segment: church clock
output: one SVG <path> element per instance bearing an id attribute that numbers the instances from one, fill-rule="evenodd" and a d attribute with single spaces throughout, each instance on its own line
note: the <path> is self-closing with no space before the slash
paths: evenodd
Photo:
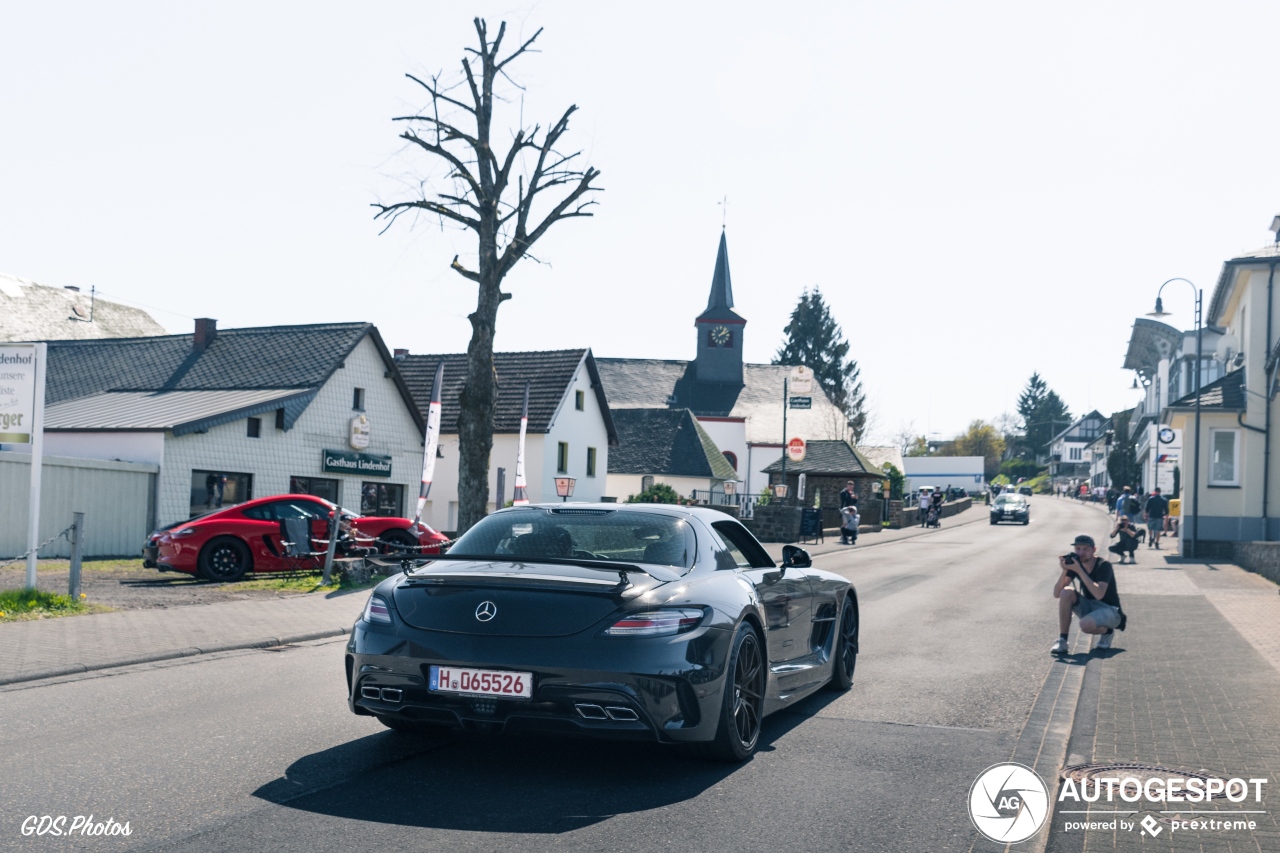
<path id="1" fill-rule="evenodd" d="M 722 347 L 727 347 L 732 345 L 732 333 L 725 325 L 717 325 L 710 330 L 709 336 L 710 342 L 713 346 Z"/>

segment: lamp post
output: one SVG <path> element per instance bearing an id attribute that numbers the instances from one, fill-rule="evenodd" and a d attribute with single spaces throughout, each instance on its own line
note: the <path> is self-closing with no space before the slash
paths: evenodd
<path id="1" fill-rule="evenodd" d="M 558 477 L 554 478 L 557 495 L 562 497 L 562 502 L 567 502 L 567 498 L 573 495 L 576 477 Z"/>
<path id="2" fill-rule="evenodd" d="M 1195 390 L 1195 445 L 1193 466 L 1191 552 L 1188 556 L 1198 557 L 1199 528 L 1198 523 L 1199 498 L 1200 449 L 1202 443 L 1201 426 L 1201 406 L 1202 340 L 1202 307 L 1203 291 L 1187 279 L 1178 277 L 1167 280 L 1158 289 L 1155 310 L 1146 315 L 1155 318 L 1169 317 L 1169 312 L 1164 312 L 1160 295 L 1166 285 L 1175 281 L 1183 281 L 1192 288 L 1195 298 L 1194 304 L 1196 340 Z M 1157 460 L 1159 450 L 1157 440 Z"/>

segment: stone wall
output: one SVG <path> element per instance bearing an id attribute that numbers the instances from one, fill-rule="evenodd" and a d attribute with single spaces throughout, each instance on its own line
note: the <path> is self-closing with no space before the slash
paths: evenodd
<path id="1" fill-rule="evenodd" d="M 1280 542 L 1251 541 L 1253 542 L 1231 542 L 1231 558 L 1233 562 L 1249 571 L 1259 574 L 1275 583 L 1280 584 Z M 1202 547 L 1210 543 L 1200 543 L 1202 551 L 1208 550 Z"/>
<path id="2" fill-rule="evenodd" d="M 801 508 L 772 503 L 767 505 L 754 507 L 754 518 L 743 521 L 760 542 L 796 542 L 799 538 L 801 518 Z"/>
<path id="3" fill-rule="evenodd" d="M 973 503 L 973 498 L 966 498 L 950 502 L 944 503 L 940 514 L 942 518 L 954 516 L 969 509 Z M 901 516 L 898 527 L 918 526 L 921 522 L 918 507 L 909 507 L 901 509 Z M 890 504 L 900 504 L 901 502 L 894 501 Z M 894 527 L 892 516 L 890 527 Z"/>

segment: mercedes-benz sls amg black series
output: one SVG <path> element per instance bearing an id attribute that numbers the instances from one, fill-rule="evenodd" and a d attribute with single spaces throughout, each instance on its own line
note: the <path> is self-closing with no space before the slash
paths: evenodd
<path id="1" fill-rule="evenodd" d="M 709 757 L 742 762 L 757 750 L 763 718 L 825 687 L 846 691 L 852 684 L 858 650 L 859 614 L 856 592 L 847 578 L 812 568 L 808 552 L 786 545 L 781 567 L 738 520 L 711 509 L 662 505 L 560 504 L 513 507 L 491 514 L 466 533 L 444 555 L 423 560 L 377 585 L 350 636 L 345 659 L 349 706 L 355 714 L 374 716 L 395 731 L 417 731 L 439 726 L 481 731 L 573 733 L 689 745 Z"/>

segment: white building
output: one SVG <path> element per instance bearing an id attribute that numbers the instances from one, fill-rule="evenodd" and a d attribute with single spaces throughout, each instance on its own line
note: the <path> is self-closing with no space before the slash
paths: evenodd
<path id="1" fill-rule="evenodd" d="M 424 422 L 375 327 L 367 322 L 218 330 L 214 320 L 200 319 L 193 335 L 50 342 L 45 423 L 46 455 L 143 463 L 159 466 L 152 520 L 166 524 L 213 508 L 275 494 L 312 493 L 366 514 L 404 516 L 411 508 L 420 480 Z"/>
<path id="2" fill-rule="evenodd" d="M 903 492 L 910 493 L 924 486 L 943 488 L 962 488 L 967 492 L 978 492 L 983 489 L 985 481 L 984 469 L 985 459 L 981 456 L 920 456 L 903 458 L 905 480 Z"/>
<path id="3" fill-rule="evenodd" d="M 557 501 L 556 477 L 574 477 L 573 501 L 599 502 L 604 496 L 610 449 L 618 440 L 594 358 L 589 349 L 534 352 L 493 353 L 498 386 L 493 425 L 494 432 L 488 477 L 488 512 L 504 505 L 513 496 L 519 431 L 526 383 L 529 387 L 529 418 L 526 441 L 525 470 L 530 502 Z M 424 519 L 437 530 L 457 530 L 459 437 L 457 424 L 466 368 L 466 354 L 414 355 L 396 349 L 396 362 L 420 411 L 428 410 L 437 365 L 444 363 L 440 449 Z M 498 479 L 501 472 L 503 481 L 500 494 Z"/>

